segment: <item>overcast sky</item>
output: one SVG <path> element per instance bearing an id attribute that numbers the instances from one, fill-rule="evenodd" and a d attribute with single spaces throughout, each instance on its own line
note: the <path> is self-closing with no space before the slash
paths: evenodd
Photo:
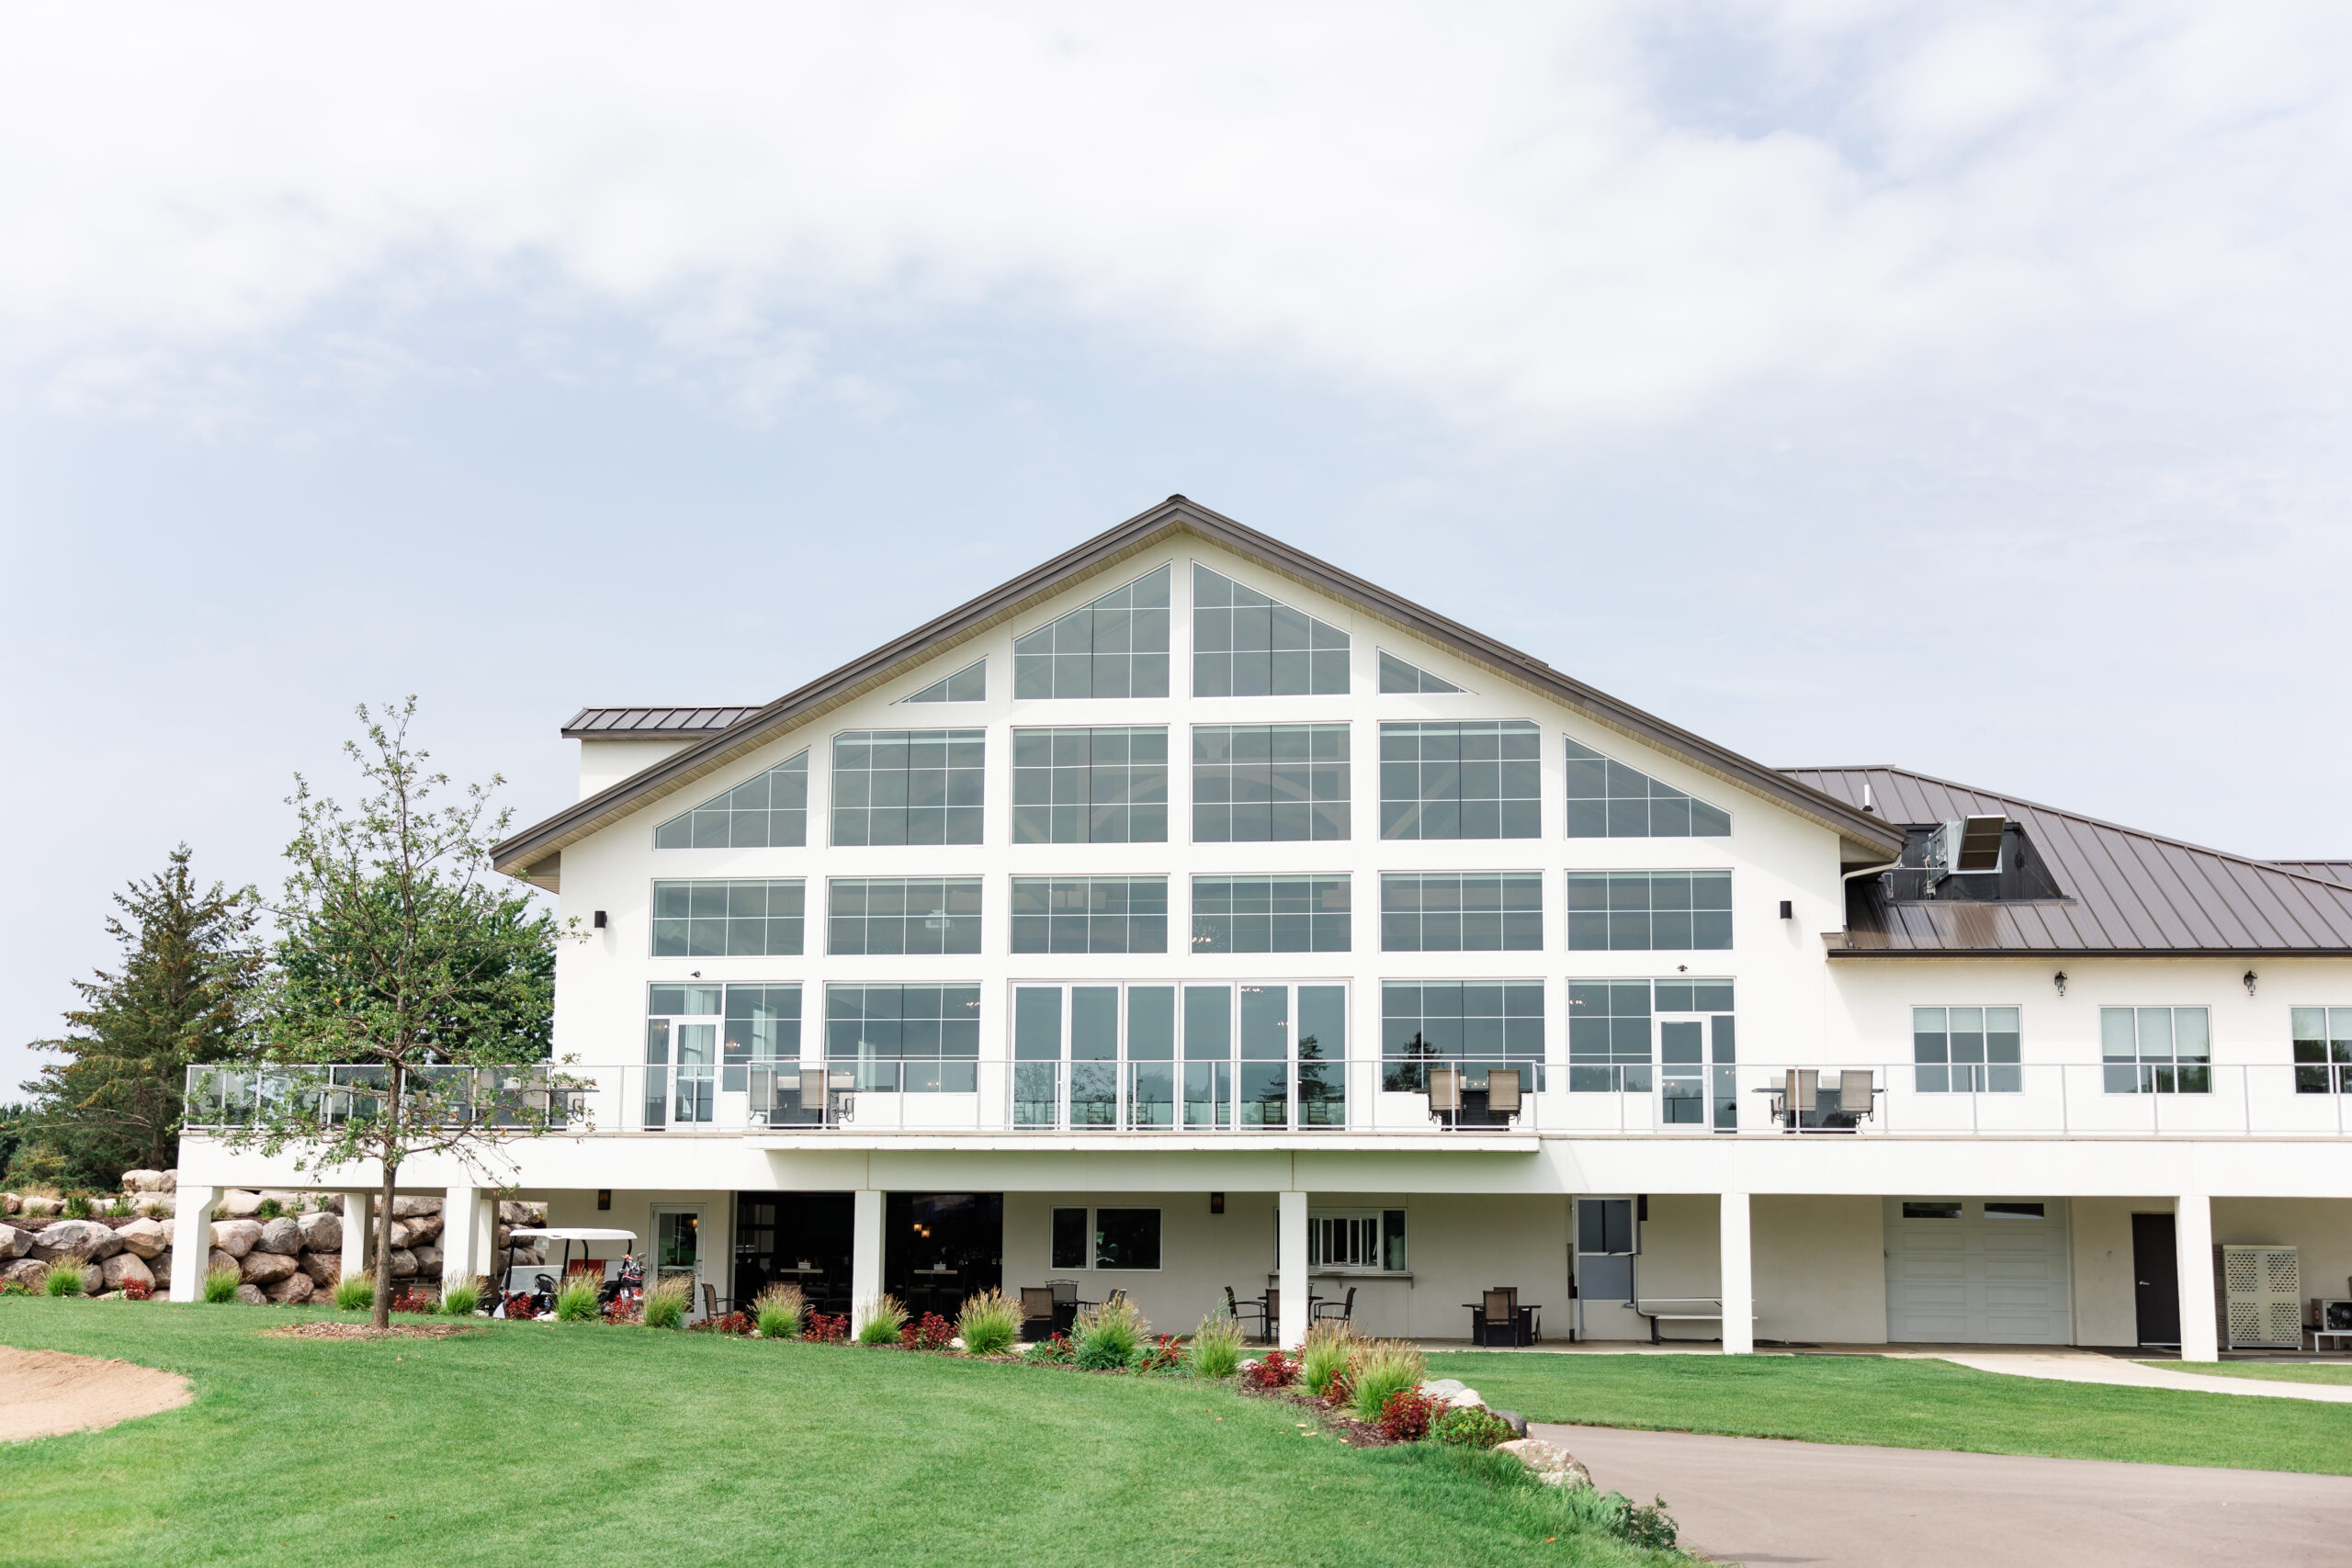
<path id="1" fill-rule="evenodd" d="M 572 798 L 567 715 L 587 702 L 763 702 L 1177 491 L 1459 617 L 1630 701 L 1774 765 L 1893 761 L 2254 855 L 2352 855 L 2345 807 L 2352 164 L 2351 32 L 2343 6 L 1269 5 L 1223 6 L 525 6 L 17 8 L 0 27 L 0 665 L 12 761 L 0 773 L 0 1100 L 29 1071 L 77 976 L 108 962 L 107 895 L 189 841 L 201 874 L 276 887 L 297 769 L 339 790 L 353 704 L 415 692 L 438 759 L 462 777 L 503 771 L 521 821 Z"/>

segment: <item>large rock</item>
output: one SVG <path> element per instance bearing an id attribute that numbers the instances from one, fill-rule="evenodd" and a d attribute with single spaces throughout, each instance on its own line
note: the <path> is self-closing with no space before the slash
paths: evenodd
<path id="1" fill-rule="evenodd" d="M 513 1227 L 503 1222 L 493 1225 L 493 1248 L 503 1251 L 513 1245 L 511 1233 Z"/>
<path id="2" fill-rule="evenodd" d="M 151 1272 L 154 1277 L 159 1291 L 167 1289 L 172 1276 L 174 1252 L 168 1247 L 153 1258 L 146 1260 Z"/>
<path id="3" fill-rule="evenodd" d="M 441 1248 L 435 1245 L 427 1244 L 412 1248 L 419 1274 L 430 1278 L 439 1278 L 443 1271 L 444 1254 Z"/>
<path id="4" fill-rule="evenodd" d="M 1568 1451 L 1543 1439 L 1526 1438 L 1498 1444 L 1497 1451 L 1510 1453 L 1522 1461 L 1537 1480 L 1547 1484 L 1589 1488 L 1594 1484 L 1589 1471 Z"/>
<path id="5" fill-rule="evenodd" d="M 241 1258 L 253 1251 L 264 1230 L 263 1223 L 251 1219 L 233 1219 L 215 1222 L 211 1224 L 213 1247 Z"/>
<path id="6" fill-rule="evenodd" d="M 122 1178 L 122 1187 L 125 1191 L 133 1193 L 167 1192 L 175 1190 L 175 1178 L 170 1173 L 157 1170 L 138 1169 L 124 1171 Z"/>
<path id="7" fill-rule="evenodd" d="M 27 1195 L 20 1200 L 18 1213 L 29 1220 L 53 1217 L 62 1213 L 62 1204 L 61 1200 L 36 1195 Z"/>
<path id="8" fill-rule="evenodd" d="M 31 1251 L 35 1244 L 35 1232 L 6 1224 L 0 1224 L 0 1262 L 9 1261 L 24 1257 Z"/>
<path id="9" fill-rule="evenodd" d="M 23 1199 L 14 1192 L 0 1192 L 0 1214 L 14 1215 L 21 1213 Z"/>
<path id="10" fill-rule="evenodd" d="M 345 1195 L 340 1192 L 324 1192 L 317 1195 L 316 1208 L 319 1212 L 339 1215 L 345 1213 Z"/>
<path id="11" fill-rule="evenodd" d="M 261 1287 L 251 1283 L 244 1283 L 238 1286 L 234 1298 L 239 1303 L 257 1306 L 269 1304 L 267 1297 Z"/>
<path id="12" fill-rule="evenodd" d="M 300 1269 L 317 1285 L 323 1288 L 331 1288 L 340 1280 L 342 1270 L 340 1254 L 306 1251 L 299 1256 L 297 1260 Z"/>
<path id="13" fill-rule="evenodd" d="M 438 1215 L 442 1211 L 443 1200 L 435 1198 L 413 1197 L 394 1197 L 391 1213 L 396 1220 L 430 1214 Z"/>
<path id="14" fill-rule="evenodd" d="M 440 1215 L 418 1216 L 406 1222 L 412 1245 L 437 1240 L 443 1235 L 444 1222 Z"/>
<path id="15" fill-rule="evenodd" d="M 409 1222 L 395 1219 L 390 1228 L 390 1245 L 395 1247 L 409 1247 L 416 1239 L 413 1227 Z"/>
<path id="16" fill-rule="evenodd" d="M 284 1213 L 297 1213 L 310 1206 L 310 1201 L 314 1195 L 307 1191 L 297 1190 L 262 1190 L 258 1196 L 264 1201 L 275 1201 Z"/>
<path id="17" fill-rule="evenodd" d="M 215 1246 L 209 1250 L 206 1269 L 207 1276 L 225 1270 L 242 1275 L 242 1258 Z"/>
<path id="18" fill-rule="evenodd" d="M 123 1249 L 123 1243 L 115 1229 L 96 1221 L 60 1220 L 43 1228 L 35 1237 L 35 1248 L 52 1258 L 77 1256 L 95 1262 L 111 1256 Z"/>
<path id="19" fill-rule="evenodd" d="M 415 1254 L 405 1248 L 395 1248 L 390 1254 L 390 1272 L 395 1279 L 413 1279 L 420 1269 Z"/>
<path id="20" fill-rule="evenodd" d="M 146 1193 L 138 1195 L 134 1201 L 134 1206 L 140 1215 L 157 1218 L 169 1217 L 176 1214 L 176 1196 L 172 1193 Z"/>
<path id="21" fill-rule="evenodd" d="M 100 1267 L 105 1290 L 119 1290 L 128 1283 L 136 1282 L 152 1287 L 155 1282 L 155 1278 L 144 1259 L 127 1252 L 107 1258 Z"/>
<path id="22" fill-rule="evenodd" d="M 125 1250 L 143 1259 L 152 1259 L 170 1247 L 172 1237 L 169 1229 L 153 1219 L 140 1218 L 120 1226 L 115 1231 Z"/>
<path id="23" fill-rule="evenodd" d="M 316 1292 L 316 1283 L 305 1273 L 298 1271 L 266 1288 L 266 1293 L 271 1302 L 281 1304 L 299 1304 L 311 1300 Z"/>
<path id="24" fill-rule="evenodd" d="M 281 1216 L 263 1223 L 259 1235 L 254 1244 L 254 1250 L 291 1257 L 301 1250 L 302 1237 L 299 1223 L 291 1216 Z"/>
<path id="25" fill-rule="evenodd" d="M 343 1244 L 342 1221 L 338 1215 L 327 1213 L 303 1214 L 298 1222 L 303 1250 L 318 1252 L 338 1252 Z"/>
<path id="26" fill-rule="evenodd" d="M 243 1190 L 229 1190 L 222 1193 L 218 1205 L 232 1218 L 251 1218 L 256 1213 L 261 1200 L 258 1192 Z"/>
<path id="27" fill-rule="evenodd" d="M 289 1255 L 255 1250 L 246 1255 L 242 1263 L 243 1279 L 249 1283 L 265 1285 L 276 1282 L 300 1271 L 295 1258 Z"/>
<path id="28" fill-rule="evenodd" d="M 28 1257 L 0 1265 L 0 1280 L 20 1282 L 35 1289 L 40 1288 L 46 1274 L 49 1264 L 45 1261 Z"/>
<path id="29" fill-rule="evenodd" d="M 497 1204 L 497 1220 L 501 1224 L 539 1226 L 546 1224 L 548 1204 L 542 1201 L 503 1201 Z"/>

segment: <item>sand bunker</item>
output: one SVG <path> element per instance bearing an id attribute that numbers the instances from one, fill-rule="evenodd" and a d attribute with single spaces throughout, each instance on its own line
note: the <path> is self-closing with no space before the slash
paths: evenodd
<path id="1" fill-rule="evenodd" d="M 122 1421 L 178 1407 L 189 1402 L 193 1392 L 186 1377 L 115 1359 L 102 1359 L 54 1351 L 23 1350 L 0 1346 L 0 1442 L 106 1427 Z"/>

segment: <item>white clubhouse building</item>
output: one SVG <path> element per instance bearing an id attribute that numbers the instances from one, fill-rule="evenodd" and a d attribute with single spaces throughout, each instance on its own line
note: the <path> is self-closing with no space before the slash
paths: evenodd
<path id="1" fill-rule="evenodd" d="M 1285 1343 L 1328 1302 L 1368 1333 L 1461 1339 L 1484 1289 L 1514 1287 L 1548 1338 L 1875 1343 L 2172 1344 L 2211 1360 L 2218 1338 L 2299 1344 L 2302 1301 L 2352 1295 L 2352 862 L 2256 862 L 1886 766 L 1782 770 L 1746 760 L 1390 592 L 1177 497 L 764 706 L 598 708 L 579 715 L 581 798 L 498 847 L 499 868 L 553 892 L 582 934 L 560 955 L 554 1052 L 583 1089 L 568 1129 L 511 1145 L 515 1183 L 560 1224 L 621 1226 L 730 1300 L 787 1278 L 837 1310 L 890 1290 L 921 1310 L 987 1285 L 1127 1292 L 1165 1330 L 1272 1291 Z M 319 1182 L 193 1130 L 184 1141 L 174 1294 L 195 1293 L 212 1189 Z M 452 1200 L 444 1268 L 454 1278 L 487 1269 L 489 1212 L 463 1168 L 420 1159 L 401 1179 Z"/>

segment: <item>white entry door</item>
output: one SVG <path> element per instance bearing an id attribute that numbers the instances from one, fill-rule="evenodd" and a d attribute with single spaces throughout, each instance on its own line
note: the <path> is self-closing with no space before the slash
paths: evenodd
<path id="1" fill-rule="evenodd" d="M 659 1206 L 652 1209 L 652 1246 L 648 1287 L 672 1278 L 685 1278 L 691 1289 L 689 1315 L 698 1321 L 704 1314 L 703 1283 L 704 1278 L 703 1210 L 699 1207 Z"/>
<path id="2" fill-rule="evenodd" d="M 1889 1339 L 1895 1342 L 2066 1344 L 2072 1339 L 2065 1201 L 2060 1199 L 1990 1200 L 1930 1198 L 1886 1199 L 1884 1225 Z"/>

